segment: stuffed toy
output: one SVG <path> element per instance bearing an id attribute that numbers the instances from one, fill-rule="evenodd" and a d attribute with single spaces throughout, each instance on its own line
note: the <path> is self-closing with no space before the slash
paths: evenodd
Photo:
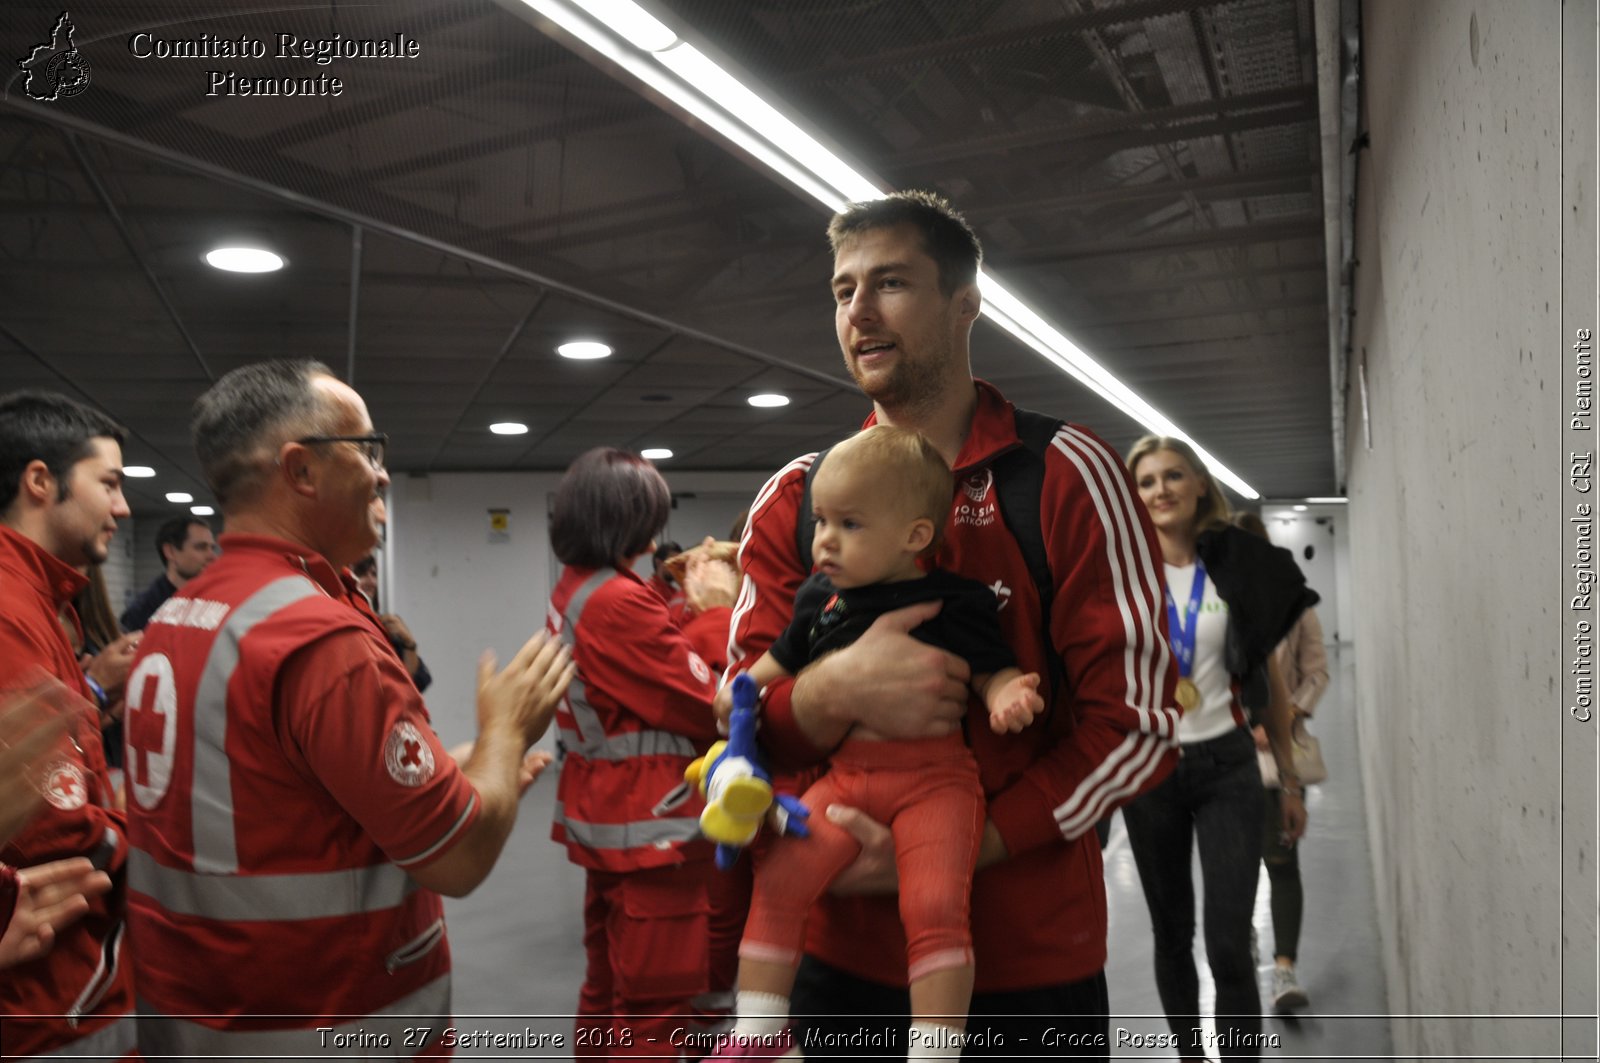
<path id="1" fill-rule="evenodd" d="M 770 810 L 778 832 L 806 837 L 809 811 L 794 795 L 774 793 L 769 772 L 762 763 L 755 739 L 758 716 L 756 683 L 743 672 L 733 679 L 733 707 L 729 724 L 729 739 L 715 743 L 704 756 L 692 762 L 685 771 L 686 782 L 697 788 L 706 801 L 699 820 L 703 834 L 717 844 L 715 858 L 718 869 L 729 870 L 737 860 L 741 849 L 751 844 Z"/>

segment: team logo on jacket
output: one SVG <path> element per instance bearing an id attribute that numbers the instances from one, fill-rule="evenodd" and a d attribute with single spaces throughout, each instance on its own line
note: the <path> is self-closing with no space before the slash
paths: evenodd
<path id="1" fill-rule="evenodd" d="M 997 505 L 992 495 L 994 476 L 991 469 L 985 468 L 964 478 L 961 484 L 962 492 L 957 496 L 953 522 L 958 526 L 966 525 L 980 527 L 992 525 L 997 517 Z"/>
<path id="2" fill-rule="evenodd" d="M 435 762 L 432 748 L 417 728 L 409 722 L 399 721 L 392 730 L 385 747 L 385 762 L 388 773 L 398 783 L 407 787 L 419 787 L 432 778 L 435 770 Z"/>
<path id="3" fill-rule="evenodd" d="M 688 655 L 688 661 L 691 672 L 697 681 L 703 684 L 710 683 L 713 678 L 709 667 L 697 653 L 691 651 Z"/>
<path id="4" fill-rule="evenodd" d="M 71 811 L 84 807 L 88 801 L 87 778 L 82 768 L 77 764 L 64 760 L 53 763 L 45 773 L 42 789 L 43 796 L 52 806 L 63 811 Z"/>

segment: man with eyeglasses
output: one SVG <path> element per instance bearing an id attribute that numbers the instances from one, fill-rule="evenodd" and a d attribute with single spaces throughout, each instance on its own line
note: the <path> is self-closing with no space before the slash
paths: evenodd
<path id="1" fill-rule="evenodd" d="M 440 895 L 464 896 L 488 876 L 513 825 L 519 797 L 550 758 L 526 751 L 545 730 L 573 671 L 565 650 L 538 634 L 497 675 L 491 658 L 479 663 L 476 742 L 460 765 L 440 745 L 416 688 L 347 570 L 376 546 L 385 517 L 383 447 L 360 396 L 319 363 L 275 361 L 229 372 L 196 402 L 191 427 L 201 467 L 224 513 L 223 556 L 155 611 L 128 685 L 129 936 L 139 994 L 139 1048 L 147 1056 L 251 1057 L 315 1055 L 335 1044 L 384 1045 L 397 1055 L 436 1050 L 450 1017 L 450 962 Z"/>
<path id="2" fill-rule="evenodd" d="M 118 620 L 124 632 L 141 631 L 156 609 L 189 581 L 199 575 L 216 557 L 216 543 L 210 524 L 199 516 L 177 517 L 164 523 L 157 532 L 156 548 L 164 569 L 141 594 L 130 603 Z"/>

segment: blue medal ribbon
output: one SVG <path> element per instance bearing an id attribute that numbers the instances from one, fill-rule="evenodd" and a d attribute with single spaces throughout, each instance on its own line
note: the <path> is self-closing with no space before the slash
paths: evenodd
<path id="1" fill-rule="evenodd" d="M 1197 557 L 1194 567 L 1194 575 L 1190 596 L 1181 622 L 1176 605 L 1169 588 L 1163 588 L 1169 624 L 1169 639 L 1178 661 L 1180 676 L 1187 677 L 1191 675 L 1195 651 L 1197 628 L 1197 618 L 1204 595 L 1206 575 L 1203 563 Z"/>

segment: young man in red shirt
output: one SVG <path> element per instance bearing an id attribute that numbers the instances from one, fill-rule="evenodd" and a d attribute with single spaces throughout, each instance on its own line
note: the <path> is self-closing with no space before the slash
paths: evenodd
<path id="1" fill-rule="evenodd" d="M 968 667 L 961 659 L 908 636 L 939 607 L 929 603 L 884 615 L 854 644 L 769 687 L 763 710 L 763 743 L 790 766 L 821 762 L 857 722 L 895 738 L 935 737 L 964 729 L 978 762 L 987 808 L 971 905 L 976 969 L 968 1052 L 1109 1056 L 1105 898 L 1095 821 L 1162 779 L 1176 763 L 1175 667 L 1164 635 L 1160 564 L 1150 524 L 1117 454 L 1086 429 L 1064 424 L 1045 451 L 1040 516 L 1053 587 L 1048 622 L 1024 555 L 999 512 L 993 461 L 1021 444 L 1011 406 L 994 387 L 971 376 L 969 342 L 981 303 L 976 279 L 982 251 L 967 224 L 938 196 L 910 192 L 850 207 L 830 224 L 837 333 L 846 366 L 874 407 L 865 424 L 890 423 L 925 435 L 951 466 L 959 484 L 938 565 L 992 586 L 1001 602 L 1000 621 L 1022 669 L 1050 677 L 1053 654 L 1065 678 L 1045 692 L 1048 715 L 1020 733 L 996 735 L 968 693 Z M 872 1054 L 860 1034 L 883 1033 L 884 1053 L 905 1055 L 906 950 L 895 914 L 892 849 L 886 828 L 836 805 L 827 814 L 863 839 L 863 855 L 812 913 L 807 948 L 792 1000 L 797 1045 L 807 1055 Z M 746 578 L 731 633 L 730 660 L 735 669 L 758 658 L 788 623 L 796 589 L 809 573 L 795 542 L 810 455 L 797 459 L 767 482 L 753 507 L 740 552 Z"/>

